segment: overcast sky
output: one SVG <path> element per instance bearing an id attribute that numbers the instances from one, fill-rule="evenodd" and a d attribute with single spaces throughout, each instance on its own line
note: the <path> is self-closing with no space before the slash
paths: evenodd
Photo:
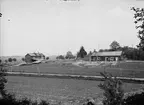
<path id="1" fill-rule="evenodd" d="M 38 51 L 49 55 L 66 54 L 67 51 L 72 51 L 73 55 L 79 50 L 82 45 L 85 49 L 88 52 L 95 49 L 104 49 L 109 48 L 110 43 L 114 40 L 118 41 L 121 46 L 134 46 L 139 43 L 139 39 L 137 37 L 137 30 L 135 29 L 134 18 L 133 19 L 134 12 L 129 9 L 133 6 L 140 7 L 144 6 L 144 1 L 128 0 L 74 0 L 70 0 L 66 1 L 60 0 L 0 0 L 1 4 L 1 11 L 2 15 L 1 20 L 0 49 L 1 47 L 0 54 L 6 56 L 13 55 L 24 55 L 30 52 L 36 52 Z"/>

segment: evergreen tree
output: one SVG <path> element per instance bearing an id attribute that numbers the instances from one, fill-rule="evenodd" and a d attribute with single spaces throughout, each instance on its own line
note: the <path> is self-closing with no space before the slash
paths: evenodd
<path id="1" fill-rule="evenodd" d="M 87 54 L 87 53 L 84 48 L 83 45 L 80 49 L 80 50 L 77 55 L 77 57 L 84 58 Z"/>

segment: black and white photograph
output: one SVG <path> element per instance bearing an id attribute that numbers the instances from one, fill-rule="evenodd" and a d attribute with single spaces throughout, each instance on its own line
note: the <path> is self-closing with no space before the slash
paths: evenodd
<path id="1" fill-rule="evenodd" d="M 0 0 L 0 105 L 144 105 L 144 0 Z"/>

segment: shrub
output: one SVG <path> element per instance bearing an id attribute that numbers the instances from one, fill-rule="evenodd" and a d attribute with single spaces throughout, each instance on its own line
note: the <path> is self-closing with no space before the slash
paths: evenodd
<path id="1" fill-rule="evenodd" d="M 46 60 L 49 60 L 49 57 L 46 57 Z"/>
<path id="2" fill-rule="evenodd" d="M 133 95 L 129 96 L 125 99 L 124 98 L 124 102 L 123 105 L 143 105 L 144 101 L 144 92 L 140 93 L 137 93 Z"/>
<path id="3" fill-rule="evenodd" d="M 6 74 L 5 71 L 6 71 L 3 66 L 4 66 L 3 63 L 0 67 L 0 96 L 4 97 L 6 95 L 5 84 L 6 82 L 7 84 L 7 80 L 5 78 Z"/>
<path id="4" fill-rule="evenodd" d="M 2 61 L 0 58 L 0 63 L 1 65 Z"/>
<path id="5" fill-rule="evenodd" d="M 38 104 L 41 105 L 49 105 L 49 103 L 47 101 L 43 100 Z"/>
<path id="6" fill-rule="evenodd" d="M 122 84 L 123 84 L 121 80 L 120 80 L 115 77 L 113 79 L 112 75 L 105 72 L 100 74 L 104 77 L 104 81 L 103 85 L 101 82 L 98 86 L 105 91 L 104 92 L 103 94 L 104 96 L 103 102 L 103 105 L 122 105 L 123 101 L 124 92 L 122 88 Z"/>
<path id="7" fill-rule="evenodd" d="M 8 58 L 8 61 L 11 62 L 14 60 L 12 58 Z"/>
<path id="8" fill-rule="evenodd" d="M 16 62 L 18 60 L 15 58 L 13 58 L 13 61 Z"/>
<path id="9" fill-rule="evenodd" d="M 25 58 L 22 58 L 22 61 L 25 61 Z"/>

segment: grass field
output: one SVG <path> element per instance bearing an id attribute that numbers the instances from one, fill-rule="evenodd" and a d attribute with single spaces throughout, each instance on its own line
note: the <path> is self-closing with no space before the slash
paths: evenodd
<path id="1" fill-rule="evenodd" d="M 72 101 L 72 103 L 78 103 L 74 105 L 80 105 L 78 101 L 87 99 L 88 97 L 92 97 L 96 99 L 102 97 L 102 93 L 103 91 L 98 87 L 99 81 L 82 80 L 74 79 L 46 78 L 34 77 L 14 76 L 7 76 L 8 80 L 8 84 L 6 85 L 6 89 L 10 92 L 14 92 L 18 98 L 23 97 L 31 98 L 33 100 L 37 100 L 42 99 L 47 100 L 51 102 L 52 100 L 55 102 L 64 101 L 69 102 L 67 101 Z M 111 73 L 115 76 L 134 77 L 144 77 L 144 62 L 122 62 L 114 66 L 104 66 L 90 67 L 92 66 L 87 67 L 83 66 L 79 67 L 79 66 L 72 65 L 72 61 L 70 62 L 66 61 L 64 62 L 60 61 L 58 62 L 50 62 L 46 63 L 38 64 L 23 66 L 17 66 L 9 67 L 8 71 L 33 72 L 39 73 L 37 72 L 46 73 L 66 74 L 85 75 L 89 75 L 91 76 L 100 75 L 100 72 L 106 71 Z M 127 92 L 137 90 L 143 87 L 144 87 L 144 84 L 124 83 L 123 87 L 125 92 Z"/>
<path id="2" fill-rule="evenodd" d="M 9 71 L 13 71 L 28 72 L 33 72 L 50 73 L 67 74 L 84 75 L 90 75 L 94 76 L 96 75 L 100 75 L 100 72 L 106 71 L 109 72 L 115 76 L 133 77 L 142 78 L 144 77 L 144 62 L 123 62 L 116 64 L 118 65 L 112 66 L 108 66 L 110 65 L 105 66 L 89 67 L 91 66 L 83 67 L 85 66 L 80 67 L 78 66 L 72 65 L 72 62 L 50 62 L 46 63 L 38 64 L 23 66 L 14 66 L 9 68 Z"/>
<path id="3" fill-rule="evenodd" d="M 89 98 L 87 97 L 100 98 L 102 95 L 102 91 L 98 86 L 98 84 L 101 82 L 99 81 L 79 80 L 71 79 L 64 79 L 46 78 L 31 77 L 13 76 L 7 76 L 8 80 L 8 84 L 6 86 L 6 90 L 7 88 L 8 92 L 14 92 L 19 99 L 21 95 L 23 97 L 24 96 L 33 100 L 44 99 L 49 101 L 53 100 L 60 101 L 70 101 L 83 100 Z M 144 87 L 144 84 L 140 84 L 124 83 L 124 91 L 127 92 L 139 89 L 142 87 Z"/>

